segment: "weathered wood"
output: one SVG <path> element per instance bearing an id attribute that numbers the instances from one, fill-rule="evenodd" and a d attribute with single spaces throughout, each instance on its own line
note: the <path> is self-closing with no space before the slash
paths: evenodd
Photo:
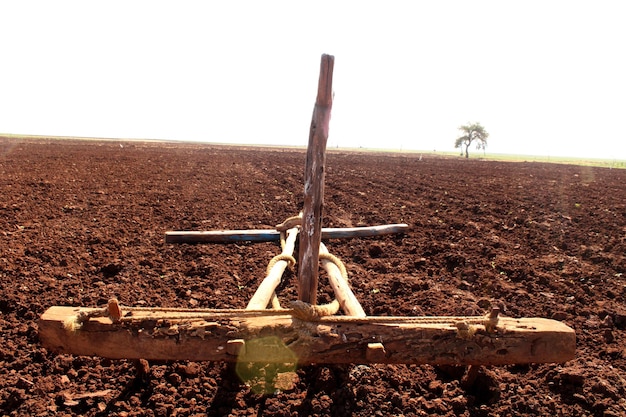
<path id="1" fill-rule="evenodd" d="M 563 362 L 573 359 L 575 355 L 575 331 L 561 322 L 539 318 L 523 318 L 519 319 L 500 317 L 490 332 L 489 317 L 376 317 L 354 318 L 342 316 L 325 317 L 315 322 L 302 321 L 289 315 L 288 311 L 206 310 L 149 311 L 145 309 L 123 308 L 124 317 L 120 323 L 114 324 L 107 318 L 92 318 L 75 332 L 69 332 L 62 326 L 68 318 L 79 313 L 77 308 L 56 306 L 48 309 L 41 317 L 39 324 L 41 343 L 54 352 L 119 359 L 218 361 L 236 362 L 239 353 L 245 352 L 245 361 L 267 363 L 296 361 L 300 364 L 323 363 L 386 363 L 472 365 L 492 365 Z"/>
<path id="2" fill-rule="evenodd" d="M 283 274 L 289 263 L 285 260 L 279 260 L 274 265 L 259 286 L 257 290 L 249 302 L 246 308 L 250 310 L 261 310 L 267 308 L 275 292 L 276 287 L 280 284 Z M 292 256 L 294 251 L 295 243 L 298 232 L 298 228 L 292 228 L 287 231 L 287 237 L 285 241 L 285 246 L 282 251 L 281 255 Z"/>
<path id="3" fill-rule="evenodd" d="M 361 305 L 352 291 L 347 280 L 343 277 L 339 268 L 332 262 L 323 258 L 321 263 L 328 275 L 330 284 L 343 312 L 348 316 L 361 317 L 365 317 L 366 315 Z M 320 254 L 327 254 L 329 253 L 326 247 L 323 243 L 320 243 Z"/>
<path id="4" fill-rule="evenodd" d="M 304 200 L 303 209 L 302 232 L 300 238 L 298 288 L 298 294 L 299 300 L 312 304 L 316 304 L 319 266 L 319 245 L 321 241 L 321 230 L 323 207 L 325 164 L 325 156 L 332 103 L 332 79 L 334 64 L 334 57 L 329 55 L 323 55 L 321 61 L 320 72 L 317 97 L 312 119 L 305 166 Z"/>
<path id="5" fill-rule="evenodd" d="M 279 241 L 280 237 L 280 233 L 276 230 L 272 229 L 231 230 L 209 231 L 168 231 L 165 235 L 165 243 L 226 243 L 249 242 L 266 242 Z M 322 228 L 322 239 L 338 239 L 351 238 L 370 237 L 408 232 L 409 228 L 408 224 L 391 224 L 385 225 L 345 228 Z"/>

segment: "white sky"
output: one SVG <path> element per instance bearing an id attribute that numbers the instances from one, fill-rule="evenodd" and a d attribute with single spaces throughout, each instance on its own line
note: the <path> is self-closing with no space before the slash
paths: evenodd
<path id="1" fill-rule="evenodd" d="M 451 151 L 460 125 L 478 120 L 490 134 L 488 152 L 626 159 L 626 1 L 465 1 L 170 1 L 0 1 L 0 133 L 190 140 L 245 143 L 307 145 L 322 52 L 335 55 L 334 82 L 335 97 L 328 145 Z"/>

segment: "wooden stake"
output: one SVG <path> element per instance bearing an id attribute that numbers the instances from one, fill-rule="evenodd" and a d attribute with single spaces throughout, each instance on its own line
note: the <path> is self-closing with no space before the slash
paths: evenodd
<path id="1" fill-rule="evenodd" d="M 319 247 L 321 240 L 321 230 L 323 206 L 324 188 L 325 156 L 332 103 L 332 79 L 334 64 L 334 57 L 330 55 L 322 55 L 317 97 L 312 119 L 305 167 L 304 202 L 303 212 L 302 231 L 300 237 L 299 260 L 299 285 L 298 292 L 299 300 L 312 304 L 316 304 L 319 267 Z"/>
<path id="2" fill-rule="evenodd" d="M 97 317 L 85 322 L 79 330 L 68 332 L 64 326 L 64 322 L 80 313 L 78 308 L 54 306 L 45 311 L 39 322 L 39 332 L 42 345 L 50 350 L 61 353 L 120 359 L 215 361 L 237 362 L 239 353 L 246 351 L 246 361 L 267 363 L 296 361 L 301 364 L 322 363 L 394 363 L 448 365 L 494 365 L 536 363 L 565 362 L 575 357 L 575 331 L 559 321 L 539 318 L 499 318 L 494 328 L 489 317 L 364 317 L 329 316 L 311 322 L 298 319 L 288 314 L 290 310 L 187 310 L 165 311 L 124 307 L 125 316 L 120 323 L 112 323 L 111 318 Z M 270 344 L 261 349 L 263 343 Z"/>

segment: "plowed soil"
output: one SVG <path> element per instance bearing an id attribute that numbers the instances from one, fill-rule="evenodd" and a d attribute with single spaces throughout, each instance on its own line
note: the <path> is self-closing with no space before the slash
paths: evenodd
<path id="1" fill-rule="evenodd" d="M 626 170 L 527 162 L 511 163 L 416 155 L 351 153 L 328 150 L 327 161 L 324 227 L 336 227 L 407 223 L 411 230 L 404 235 L 328 241 L 329 250 L 345 262 L 354 291 L 368 315 L 449 315 L 482 314 L 488 304 L 500 306 L 508 317 L 549 317 L 569 324 L 577 333 L 577 358 L 567 363 L 481 368 L 475 383 L 462 384 L 463 368 L 407 365 L 306 366 L 261 394 L 225 363 L 151 363 L 145 375 L 137 374 L 135 362 L 56 354 L 40 346 L 37 318 L 52 305 L 99 306 L 116 296 L 123 305 L 177 307 L 244 308 L 264 275 L 268 261 L 280 251 L 277 244 L 182 245 L 164 244 L 164 231 L 270 228 L 302 209 L 305 151 L 296 149 L 267 149 L 186 144 L 98 141 L 0 140 L 0 416 L 186 416 L 197 415 L 328 416 L 403 416 L 437 415 L 490 416 L 535 415 L 574 416 L 626 416 Z M 280 299 L 296 299 L 295 274 L 288 270 L 279 290 Z M 331 291 L 322 278 L 318 302 L 330 301 Z"/>

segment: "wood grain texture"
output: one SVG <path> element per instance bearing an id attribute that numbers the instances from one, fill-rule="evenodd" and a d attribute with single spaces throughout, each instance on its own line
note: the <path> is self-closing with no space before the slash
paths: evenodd
<path id="1" fill-rule="evenodd" d="M 324 188 L 325 166 L 325 157 L 332 103 L 332 80 L 334 64 L 334 57 L 329 55 L 323 55 L 321 59 L 320 72 L 317 97 L 312 119 L 305 166 L 304 179 L 305 179 L 302 230 L 300 238 L 298 288 L 298 297 L 302 301 L 315 305 L 317 296 L 319 265 L 319 247 L 321 240 Z"/>
<path id="2" fill-rule="evenodd" d="M 41 317 L 39 324 L 41 342 L 47 349 L 61 353 L 121 359 L 216 361 L 236 362 L 240 353 L 245 352 L 245 361 L 266 363 L 295 361 L 300 364 L 323 363 L 381 363 L 483 365 L 565 362 L 574 358 L 576 339 L 574 330 L 560 322 L 541 318 L 515 318 L 500 317 L 493 331 L 487 331 L 482 317 L 370 317 L 360 318 L 341 316 L 326 317 L 314 322 L 303 321 L 293 317 L 286 311 L 206 310 L 151 311 L 123 308 L 124 320 L 114 325 L 109 318 L 93 318 L 75 332 L 67 332 L 63 326 L 64 321 L 78 312 L 77 308 L 56 306 L 48 309 Z"/>

